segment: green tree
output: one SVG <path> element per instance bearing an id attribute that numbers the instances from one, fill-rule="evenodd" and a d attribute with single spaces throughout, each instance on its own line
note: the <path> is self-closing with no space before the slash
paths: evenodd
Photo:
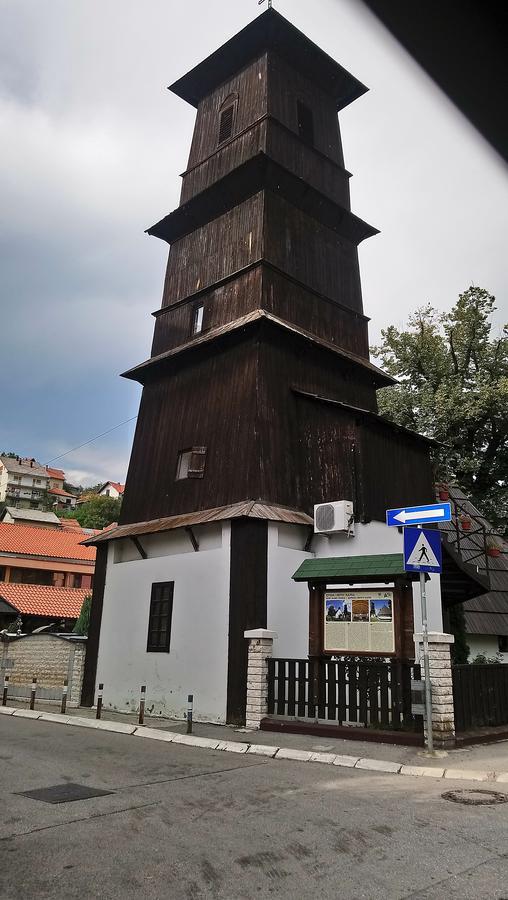
<path id="1" fill-rule="evenodd" d="M 85 502 L 76 506 L 76 508 L 69 513 L 69 517 L 75 518 L 83 528 L 101 529 L 118 520 L 121 508 L 121 500 L 105 496 L 93 495 Z"/>
<path id="2" fill-rule="evenodd" d="M 483 288 L 472 285 L 460 297 L 449 313 L 440 313 L 429 304 L 411 315 L 405 331 L 392 326 L 382 331 L 382 343 L 371 351 L 381 361 L 386 371 L 398 379 L 399 383 L 378 393 L 380 414 L 402 425 L 420 432 L 441 442 L 434 453 L 436 476 L 439 481 L 455 481 L 474 501 L 483 513 L 499 528 L 506 529 L 508 520 L 508 326 L 495 335 L 491 320 L 496 299 Z"/>
<path id="3" fill-rule="evenodd" d="M 79 617 L 77 619 L 73 629 L 73 633 L 86 636 L 88 635 L 90 619 L 92 596 L 89 594 L 84 598 Z"/>

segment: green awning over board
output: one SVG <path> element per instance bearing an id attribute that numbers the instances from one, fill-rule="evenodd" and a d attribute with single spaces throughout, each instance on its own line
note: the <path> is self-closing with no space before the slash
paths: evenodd
<path id="1" fill-rule="evenodd" d="M 340 581 L 346 583 L 357 583 L 373 578 L 390 579 L 396 576 L 405 575 L 411 576 L 405 572 L 403 553 L 370 555 L 347 557 L 333 557 L 305 560 L 292 577 L 295 581 Z"/>

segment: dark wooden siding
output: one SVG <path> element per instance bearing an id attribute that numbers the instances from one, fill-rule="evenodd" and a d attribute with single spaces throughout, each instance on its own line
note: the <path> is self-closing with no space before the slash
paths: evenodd
<path id="1" fill-rule="evenodd" d="M 108 544 L 103 544 L 97 546 L 91 610 L 84 671 L 81 701 L 81 705 L 91 707 L 95 701 L 95 686 L 102 615 L 108 551 Z"/>
<path id="2" fill-rule="evenodd" d="M 296 388 L 375 410 L 375 391 L 370 376 L 301 340 L 272 331 L 263 336 L 260 352 L 259 397 L 259 430 L 261 438 L 261 453 L 258 463 L 261 473 L 262 497 L 271 500 L 275 497 L 281 505 L 293 506 L 310 513 L 315 503 L 331 499 L 349 499 L 336 491 L 351 487 L 351 462 L 348 455 L 334 454 L 333 447 L 335 439 L 343 447 L 345 439 L 356 438 L 347 413 L 338 414 L 339 407 L 331 409 L 315 401 L 297 397 L 291 388 Z M 329 459 L 322 455 L 328 447 Z"/>
<path id="3" fill-rule="evenodd" d="M 343 156 L 337 112 L 331 97 L 321 91 L 319 87 L 274 54 L 270 52 L 268 63 L 268 112 L 298 135 L 298 125 L 297 102 L 301 101 L 312 111 L 314 126 L 314 147 L 338 164 L 343 166 Z"/>
<path id="4" fill-rule="evenodd" d="M 261 257 L 263 249 L 263 213 L 264 207 L 263 192 L 259 192 L 221 216 L 182 238 L 171 246 L 167 268 L 162 306 L 167 306 L 178 301 L 226 276 L 230 275 Z"/>
<path id="5" fill-rule="evenodd" d="M 200 192 L 261 151 L 266 151 L 266 138 L 267 122 L 265 118 L 256 125 L 233 138 L 221 148 L 217 149 L 215 153 L 184 175 L 180 203 L 184 203 Z"/>
<path id="6" fill-rule="evenodd" d="M 303 143 L 299 136 L 292 131 L 282 126 L 275 120 L 270 118 L 267 123 L 266 146 L 266 153 L 277 162 L 310 184 L 318 190 L 339 204 L 350 210 L 349 176 L 345 170 L 326 156 L 318 154 L 314 148 Z"/>
<path id="7" fill-rule="evenodd" d="M 247 629 L 267 628 L 267 521 L 240 519 L 231 521 L 230 605 L 229 610 L 227 706 L 227 722 L 233 724 L 245 724 L 248 648 L 244 633 Z"/>
<path id="8" fill-rule="evenodd" d="M 203 333 L 215 327 L 237 319 L 249 312 L 262 306 L 261 282 L 261 266 L 258 266 L 216 288 L 191 298 L 184 303 L 169 307 L 159 316 L 156 321 L 152 351 L 153 356 L 185 343 L 193 337 L 191 333 L 193 312 L 197 304 L 204 304 Z"/>
<path id="9" fill-rule="evenodd" d="M 431 464 L 430 464 L 428 444 L 395 431 L 387 425 L 364 422 L 362 426 L 362 445 L 361 449 L 362 461 L 363 492 L 365 499 L 365 517 L 384 521 L 386 509 L 435 502 Z"/>
<path id="10" fill-rule="evenodd" d="M 273 269 L 266 267 L 263 274 L 263 307 L 281 318 L 293 323 L 341 348 L 355 353 L 365 358 L 369 358 L 368 330 L 367 320 L 361 315 L 347 308 L 343 308 L 336 303 L 311 292 Z"/>
<path id="11" fill-rule="evenodd" d="M 231 93 L 238 93 L 238 102 L 233 129 L 233 136 L 251 125 L 267 112 L 267 65 L 266 54 L 264 54 L 202 100 L 198 107 L 196 122 L 188 164 L 189 169 L 201 162 L 217 150 L 219 111 L 222 104 Z"/>
<path id="12" fill-rule="evenodd" d="M 281 197 L 266 191 L 265 258 L 290 275 L 317 291 L 358 312 L 363 312 L 357 249 L 353 244 L 341 238 L 334 232 L 293 206 Z"/>
<path id="13" fill-rule="evenodd" d="M 259 495 L 259 479 L 258 470 L 259 446 L 256 428 L 256 403 L 257 343 L 252 339 L 200 354 L 196 354 L 155 382 L 146 386 L 143 391 L 120 520 L 124 524 L 223 505 Z M 195 446 L 207 447 L 204 478 L 175 481 L 178 452 Z"/>
<path id="14" fill-rule="evenodd" d="M 216 288 L 201 292 L 182 303 L 168 307 L 157 317 L 151 354 L 156 355 L 185 343 L 192 338 L 192 325 L 193 311 L 198 303 L 204 305 L 203 332 L 235 320 L 252 311 L 261 308 L 334 344 L 365 358 L 369 357 L 367 321 L 363 316 L 322 297 L 312 292 L 270 267 L 261 263 Z"/>

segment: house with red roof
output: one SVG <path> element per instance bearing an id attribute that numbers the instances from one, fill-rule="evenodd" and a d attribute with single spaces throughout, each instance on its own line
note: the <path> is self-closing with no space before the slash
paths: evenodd
<path id="1" fill-rule="evenodd" d="M 95 549 L 81 545 L 85 535 L 81 529 L 49 528 L 0 522 L 0 629 L 5 627 L 20 615 L 25 633 L 41 625 L 54 623 L 61 629 L 70 631 L 79 613 L 84 597 L 92 589 L 95 564 Z"/>
<path id="2" fill-rule="evenodd" d="M 108 496 L 114 499 L 118 499 L 123 497 L 125 485 L 121 483 L 118 483 L 109 481 L 102 485 L 98 492 L 100 496 Z"/>

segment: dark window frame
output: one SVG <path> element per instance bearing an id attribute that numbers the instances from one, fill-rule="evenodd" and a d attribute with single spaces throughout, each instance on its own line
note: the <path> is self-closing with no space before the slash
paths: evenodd
<path id="1" fill-rule="evenodd" d="M 498 644 L 499 652 L 502 653 L 508 653 L 508 636 L 504 635 L 499 635 L 498 638 Z"/>
<path id="2" fill-rule="evenodd" d="M 161 652 L 170 653 L 170 648 L 173 606 L 174 590 L 174 581 L 152 583 L 149 609 L 147 643 L 147 653 L 156 652 Z M 167 621 L 165 629 L 160 629 L 160 620 L 165 614 Z M 169 595 L 166 599 L 159 595 L 163 590 L 169 588 Z M 163 604 L 167 604 L 167 610 L 164 614 L 160 611 Z M 161 644 L 161 637 L 165 630 L 165 634 L 164 642 Z M 154 642 L 153 637 L 156 633 L 159 639 Z"/>

